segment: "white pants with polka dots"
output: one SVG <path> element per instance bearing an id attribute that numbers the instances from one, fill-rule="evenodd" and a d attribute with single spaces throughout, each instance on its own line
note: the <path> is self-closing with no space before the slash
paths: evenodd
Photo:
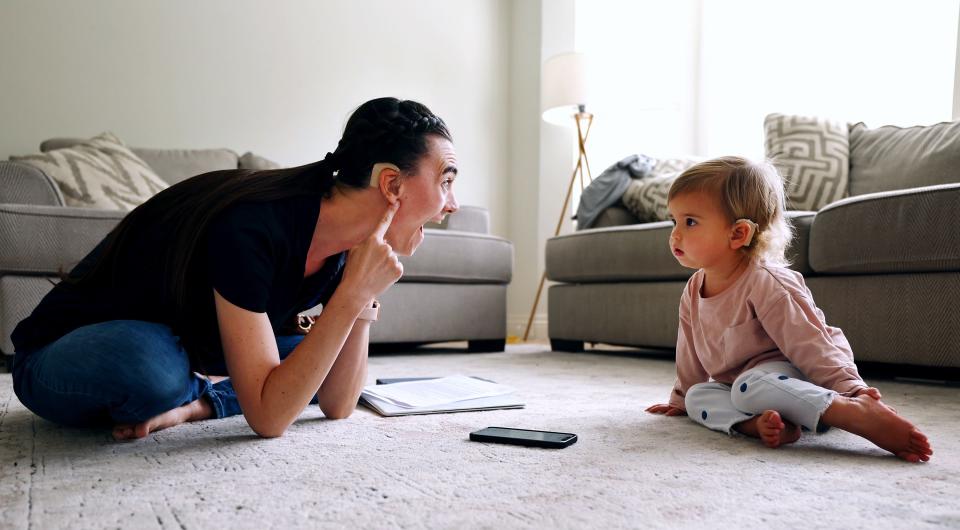
<path id="1" fill-rule="evenodd" d="M 811 430 L 816 430 L 821 416 L 832 402 L 837 393 L 810 383 L 796 367 L 787 362 L 768 362 L 756 366 L 740 374 L 731 386 L 713 381 L 694 385 L 687 391 L 685 402 L 686 409 L 691 419 L 713 430 L 734 434 L 733 426 L 767 410 L 777 410 L 784 420 Z"/>

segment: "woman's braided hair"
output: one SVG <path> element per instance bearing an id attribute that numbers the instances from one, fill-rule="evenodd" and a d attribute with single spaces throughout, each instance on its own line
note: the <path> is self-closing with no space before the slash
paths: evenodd
<path id="1" fill-rule="evenodd" d="M 366 102 L 354 111 L 347 122 L 337 148 L 320 161 L 297 167 L 258 171 L 240 169 L 216 171 L 189 178 L 162 191 L 129 213 L 108 235 L 96 260 L 87 272 L 72 271 L 61 283 L 62 288 L 81 287 L 102 288 L 113 284 L 119 256 L 123 255 L 131 241 L 140 235 L 146 226 L 161 224 L 173 233 L 171 248 L 164 249 L 166 272 L 163 283 L 186 329 L 197 319 L 196 308 L 187 306 L 188 296 L 198 279 L 206 276 L 206 270 L 197 270 L 196 255 L 212 220 L 231 205 L 241 202 L 264 202 L 299 196 L 312 195 L 325 198 L 331 196 L 334 188 L 364 188 L 369 185 L 370 174 L 375 163 L 388 162 L 397 165 L 406 177 L 416 172 L 418 162 L 428 151 L 428 137 L 434 135 L 453 141 L 445 123 L 425 106 L 414 101 L 385 97 Z"/>
<path id="2" fill-rule="evenodd" d="M 376 163 L 389 162 L 398 166 L 403 173 L 409 174 L 415 171 L 417 162 L 427 151 L 427 136 L 433 134 L 452 141 L 450 133 L 442 119 L 435 115 L 425 106 L 418 102 L 387 97 L 371 100 L 360 106 L 347 121 L 343 135 L 335 151 L 327 154 L 322 164 L 335 175 L 334 184 L 357 188 L 368 187 L 371 170 Z"/>

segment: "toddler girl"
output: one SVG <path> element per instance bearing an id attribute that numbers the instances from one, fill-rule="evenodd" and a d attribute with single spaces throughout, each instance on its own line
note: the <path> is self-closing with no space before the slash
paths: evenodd
<path id="1" fill-rule="evenodd" d="M 670 236 L 670 249 L 682 266 L 698 269 L 688 281 L 680 302 L 680 321 L 676 352 L 677 379 L 668 404 L 651 405 L 646 411 L 671 416 L 686 414 L 708 428 L 732 434 L 736 431 L 759 439 L 772 448 L 798 440 L 802 428 L 821 432 L 832 426 L 861 436 L 907 461 L 928 461 L 932 452 L 927 436 L 881 401 L 880 391 L 865 384 L 858 373 L 851 349 L 841 330 L 827 325 L 823 313 L 817 308 L 801 274 L 786 268 L 785 250 L 793 234 L 784 214 L 784 187 L 777 172 L 769 163 L 754 163 L 738 157 L 724 157 L 694 165 L 677 178 L 668 194 L 668 208 L 675 225 Z"/>

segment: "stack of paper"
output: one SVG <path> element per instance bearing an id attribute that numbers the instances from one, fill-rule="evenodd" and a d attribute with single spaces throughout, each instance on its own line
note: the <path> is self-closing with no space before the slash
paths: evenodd
<path id="1" fill-rule="evenodd" d="M 459 375 L 447 377 L 382 385 L 366 386 L 361 394 L 362 402 L 384 416 L 388 416 L 510 408 L 521 408 L 525 405 L 514 396 L 512 388 L 485 380 Z"/>

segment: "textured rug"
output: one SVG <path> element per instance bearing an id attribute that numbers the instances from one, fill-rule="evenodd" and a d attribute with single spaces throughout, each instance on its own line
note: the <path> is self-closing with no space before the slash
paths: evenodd
<path id="1" fill-rule="evenodd" d="M 0 375 L 0 528 L 252 528 L 275 527 L 461 528 L 679 527 L 684 528 L 931 528 L 960 527 L 960 395 L 955 387 L 872 380 L 889 401 L 931 437 L 936 452 L 929 464 L 904 464 L 860 438 L 835 430 L 823 435 L 807 435 L 794 445 L 772 451 L 749 439 L 711 432 L 684 418 L 656 417 L 642 412 L 647 405 L 665 400 L 674 377 L 671 361 L 611 353 L 557 354 L 536 346 L 519 345 L 497 354 L 455 353 L 377 356 L 370 359 L 370 378 L 462 374 L 485 377 L 516 387 L 528 405 L 524 409 L 392 418 L 382 418 L 361 407 L 347 420 L 327 421 L 315 406 L 308 408 L 282 439 L 263 440 L 254 436 L 241 417 L 182 425 L 134 443 L 114 443 L 105 431 L 62 428 L 32 416 L 14 397 L 9 374 Z M 551 450 L 469 442 L 467 433 L 490 425 L 576 432 L 580 441 L 567 449 Z"/>

